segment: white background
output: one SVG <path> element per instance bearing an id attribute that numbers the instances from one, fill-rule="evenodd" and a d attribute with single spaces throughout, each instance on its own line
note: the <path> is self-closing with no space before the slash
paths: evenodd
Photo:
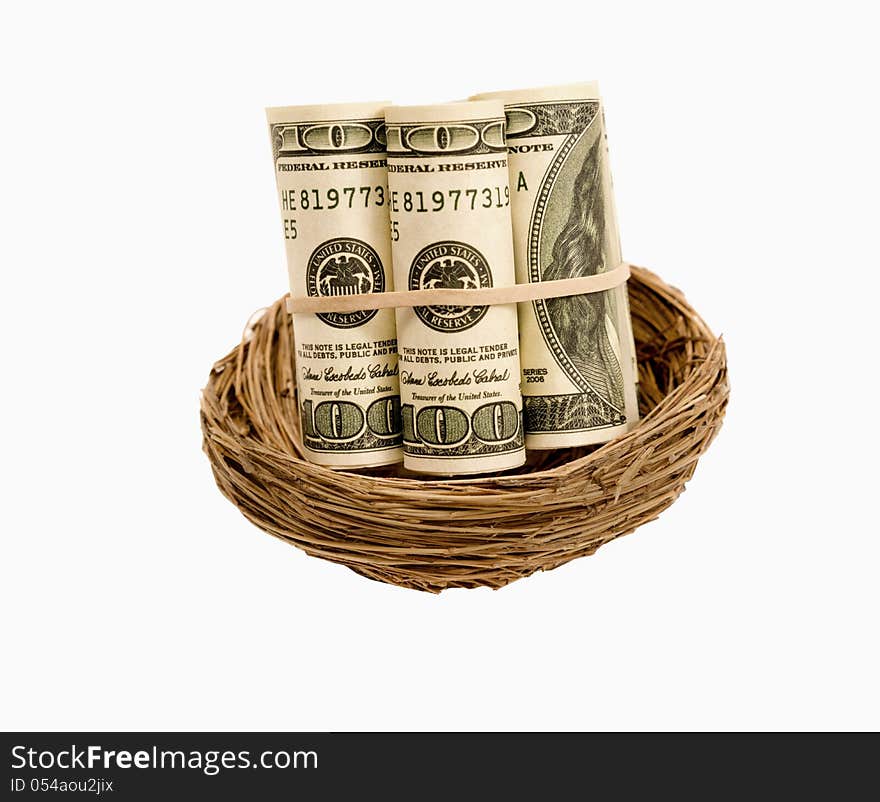
<path id="1" fill-rule="evenodd" d="M 713 4 L 503 3 L 251 3 L 239 4 L 22 3 L 5 12 L 1 33 L 0 177 L 2 293 L 2 642 L 0 724 L 4 729 L 791 729 L 880 727 L 878 687 L 877 367 L 877 31 L 864 3 L 739 3 L 722 12 Z M 250 313 L 286 292 L 286 274 L 264 106 L 384 98 L 402 102 L 440 102 L 481 90 L 595 79 L 603 89 L 625 257 L 678 285 L 728 344 L 733 395 L 726 424 L 682 498 L 657 521 L 586 558 L 499 590 L 449 591 L 437 597 L 375 583 L 298 551 L 253 528 L 217 490 L 201 446 L 197 399 L 212 363 L 235 344 Z"/>

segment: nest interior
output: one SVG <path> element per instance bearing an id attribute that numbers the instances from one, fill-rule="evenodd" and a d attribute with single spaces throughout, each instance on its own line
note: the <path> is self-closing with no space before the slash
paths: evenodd
<path id="1" fill-rule="evenodd" d="M 450 587 L 500 587 L 539 570 L 547 570 L 594 552 L 599 546 L 654 519 L 678 497 L 721 425 L 729 395 L 724 344 L 689 305 L 681 292 L 643 268 L 634 268 L 628 285 L 639 366 L 640 422 L 632 431 L 602 446 L 530 452 L 527 465 L 505 474 L 463 479 L 434 479 L 407 473 L 398 467 L 347 472 L 331 470 L 308 462 L 303 456 L 295 387 L 292 328 L 284 297 L 251 319 L 240 344 L 214 365 L 200 399 L 204 448 L 221 492 L 256 526 L 316 556 L 342 564 L 371 579 L 435 593 Z"/>

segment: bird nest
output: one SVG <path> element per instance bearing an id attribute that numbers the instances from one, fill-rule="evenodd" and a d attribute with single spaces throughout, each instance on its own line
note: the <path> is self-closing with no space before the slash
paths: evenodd
<path id="1" fill-rule="evenodd" d="M 678 291 L 647 270 L 634 267 L 628 285 L 639 366 L 640 422 L 630 432 L 600 446 L 530 452 L 526 465 L 507 473 L 467 479 L 434 479 L 406 473 L 401 467 L 337 472 L 304 459 L 294 377 L 293 333 L 284 297 L 250 320 L 241 343 L 214 365 L 200 401 L 204 446 L 220 489 L 254 525 L 312 555 L 343 564 L 368 578 L 434 593 L 450 587 L 500 587 L 540 570 L 549 570 L 581 556 L 653 519 L 676 500 L 722 423 L 729 394 L 724 346 Z"/>

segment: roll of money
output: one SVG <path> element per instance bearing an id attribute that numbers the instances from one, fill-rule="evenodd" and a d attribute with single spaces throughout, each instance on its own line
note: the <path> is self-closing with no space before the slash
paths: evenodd
<path id="1" fill-rule="evenodd" d="M 490 98 L 505 102 L 516 271 L 518 283 L 555 280 L 597 274 L 616 268 L 622 257 L 607 152 L 603 110 L 596 83 L 475 94 L 474 100 Z M 636 384 L 637 368 L 626 285 L 605 292 L 536 301 L 519 305 L 519 316 L 526 444 L 531 450 L 604 443 L 632 427 L 638 420 Z"/>
<path id="2" fill-rule="evenodd" d="M 267 108 L 292 298 L 311 296 L 339 296 L 393 290 L 389 230 L 389 214 L 383 110 L 388 103 L 371 103 Z M 293 314 L 297 385 L 304 451 L 310 461 L 336 469 L 360 468 L 400 462 L 402 458 L 396 333 L 393 309 L 346 312 Z"/>
<path id="3" fill-rule="evenodd" d="M 504 287 L 515 284 L 503 105 L 497 101 L 478 103 L 464 102 L 434 106 L 393 106 L 386 109 L 392 247 L 395 287 L 408 289 Z M 433 306 L 397 309 L 404 466 L 413 471 L 450 475 L 492 472 L 517 467 L 525 462 L 516 304 L 488 306 Z"/>

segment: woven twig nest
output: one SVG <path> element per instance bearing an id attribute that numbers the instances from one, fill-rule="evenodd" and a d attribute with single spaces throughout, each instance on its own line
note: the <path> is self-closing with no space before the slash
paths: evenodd
<path id="1" fill-rule="evenodd" d="M 283 298 L 250 322 L 240 345 L 214 365 L 200 402 L 204 445 L 220 490 L 258 527 L 303 549 L 308 554 L 340 563 L 369 578 L 435 593 L 449 587 L 502 586 L 539 570 L 546 570 L 594 552 L 601 545 L 657 517 L 678 497 L 721 425 L 729 393 L 724 346 L 677 291 L 646 270 L 635 267 L 628 285 L 638 354 L 642 421 L 631 432 L 602 446 L 530 452 L 527 465 L 506 474 L 456 480 L 423 478 L 396 467 L 355 472 L 334 471 L 308 462 L 302 457 L 300 425 L 295 397 L 292 329 Z"/>

